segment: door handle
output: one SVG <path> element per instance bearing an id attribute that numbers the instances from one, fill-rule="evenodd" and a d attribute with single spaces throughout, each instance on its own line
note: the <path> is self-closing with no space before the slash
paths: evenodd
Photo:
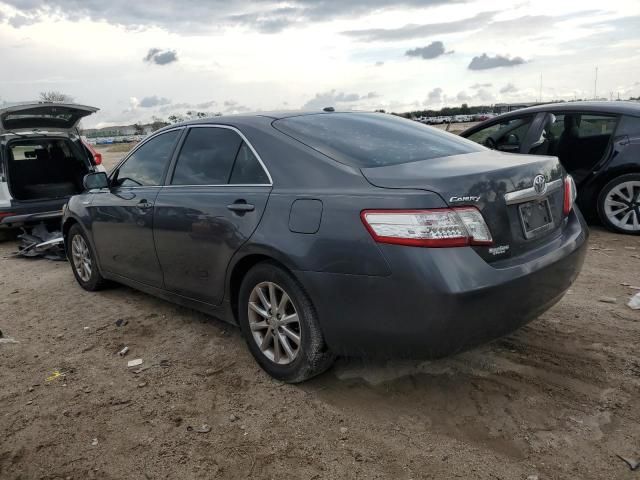
<path id="1" fill-rule="evenodd" d="M 141 200 L 137 205 L 138 208 L 143 209 L 148 209 L 153 207 L 153 203 L 149 202 L 145 200 Z"/>
<path id="2" fill-rule="evenodd" d="M 228 209 L 235 212 L 239 213 L 243 213 L 250 212 L 255 210 L 255 206 L 253 204 L 249 204 L 244 201 L 236 201 L 235 203 L 228 205 L 227 206 Z"/>

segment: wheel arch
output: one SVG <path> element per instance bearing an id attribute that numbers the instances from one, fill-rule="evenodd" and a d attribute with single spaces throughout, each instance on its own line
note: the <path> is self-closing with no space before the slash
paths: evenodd
<path id="1" fill-rule="evenodd" d="M 248 252 L 237 258 L 229 270 L 227 284 L 228 298 L 234 321 L 238 323 L 238 300 L 240 288 L 242 281 L 248 272 L 257 264 L 267 261 L 273 262 L 285 270 L 294 277 L 296 281 L 300 283 L 300 281 L 295 274 L 291 265 L 285 260 L 283 255 L 279 252 L 273 251 L 261 251 Z"/>
<path id="2" fill-rule="evenodd" d="M 598 203 L 600 195 L 607 184 L 617 177 L 628 174 L 640 174 L 640 164 L 635 164 L 631 163 L 609 169 L 599 175 L 589 184 L 585 186 L 584 193 L 584 197 L 580 199 L 581 195 L 580 188 L 578 195 L 578 203 L 587 215 L 594 218 L 598 217 Z"/>

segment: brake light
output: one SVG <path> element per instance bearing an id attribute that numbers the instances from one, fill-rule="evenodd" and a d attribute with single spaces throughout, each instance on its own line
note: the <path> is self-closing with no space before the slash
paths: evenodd
<path id="1" fill-rule="evenodd" d="M 421 247 L 458 247 L 472 245 L 488 245 L 493 243 L 490 231 L 479 210 L 472 207 L 460 207 L 456 208 L 430 209 L 426 210 L 366 210 L 361 213 L 361 218 L 364 224 L 376 242 Z"/>
<path id="2" fill-rule="evenodd" d="M 577 194 L 576 186 L 574 180 L 571 175 L 567 174 L 564 181 L 564 191 L 563 212 L 565 216 L 569 214 L 573 208 Z"/>
<path id="3" fill-rule="evenodd" d="M 16 215 L 15 213 L 11 212 L 0 212 L 0 219 L 7 217 Z"/>

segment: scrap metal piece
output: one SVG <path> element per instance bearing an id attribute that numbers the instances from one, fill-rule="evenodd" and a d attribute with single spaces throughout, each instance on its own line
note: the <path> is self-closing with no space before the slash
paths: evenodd
<path id="1" fill-rule="evenodd" d="M 23 230 L 22 234 L 18 236 L 21 241 L 17 255 L 25 257 L 43 257 L 52 260 L 65 260 L 66 256 L 64 250 L 64 240 L 61 232 L 57 231 L 49 232 L 47 228 L 44 224 L 38 224 L 32 228 L 30 232 Z"/>

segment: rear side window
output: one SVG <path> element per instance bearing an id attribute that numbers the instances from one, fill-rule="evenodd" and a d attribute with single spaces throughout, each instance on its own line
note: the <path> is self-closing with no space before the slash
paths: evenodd
<path id="1" fill-rule="evenodd" d="M 174 130 L 169 132 L 161 134 L 147 141 L 132 154 L 117 171 L 116 176 L 118 185 L 130 187 L 143 186 L 156 186 L 161 184 L 164 172 L 170 159 L 177 140 L 182 130 Z"/>
<path id="2" fill-rule="evenodd" d="M 200 127 L 198 128 L 191 128 L 179 155 L 172 180 L 171 185 L 220 185 L 227 184 L 237 155 L 243 142 L 240 136 L 232 130 L 224 128 L 208 127 Z"/>
<path id="3" fill-rule="evenodd" d="M 279 130 L 337 161 L 360 168 L 377 167 L 482 151 L 482 147 L 470 141 L 412 121 L 385 114 L 345 113 L 317 114 L 285 118 L 275 121 L 273 125 Z"/>
<path id="4" fill-rule="evenodd" d="M 243 142 L 237 155 L 229 184 L 241 184 L 254 185 L 269 184 L 269 178 L 256 157 L 247 144 Z"/>

